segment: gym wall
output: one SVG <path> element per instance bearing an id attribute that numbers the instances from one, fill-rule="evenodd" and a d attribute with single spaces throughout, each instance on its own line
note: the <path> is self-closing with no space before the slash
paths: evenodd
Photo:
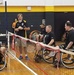
<path id="1" fill-rule="evenodd" d="M 57 41 L 61 40 L 61 38 L 65 30 L 64 29 L 64 23 L 68 20 L 70 20 L 74 26 L 74 20 L 73 22 L 74 15 L 73 11 L 74 12 L 73 8 L 74 10 L 74 6 L 33 6 L 32 5 L 31 10 L 27 10 L 27 6 L 8 6 L 7 9 L 7 13 L 5 13 L 5 8 L 6 7 L 2 6 L 0 8 L 0 33 L 5 33 L 6 30 L 8 30 L 12 32 L 12 24 L 15 18 L 17 18 L 17 14 L 20 13 L 22 13 L 24 17 L 24 18 L 27 22 L 27 25 L 32 28 L 31 29 L 29 32 L 28 30 L 28 36 L 29 34 L 32 30 L 41 30 L 40 29 L 39 25 L 42 23 L 42 19 L 46 18 L 45 19 L 46 21 L 46 25 L 51 24 L 53 26 L 53 30 L 55 34 L 55 37 Z"/>

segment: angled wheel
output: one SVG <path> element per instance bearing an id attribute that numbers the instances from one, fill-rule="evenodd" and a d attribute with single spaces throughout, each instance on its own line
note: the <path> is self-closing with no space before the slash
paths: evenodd
<path id="1" fill-rule="evenodd" d="M 30 33 L 29 38 L 35 41 L 36 41 L 36 36 L 41 32 L 37 30 L 35 30 Z"/>
<path id="2" fill-rule="evenodd" d="M 0 62 L 0 71 L 1 71 L 7 66 L 6 63 L 6 59 L 5 55 L 3 56 L 0 52 L 1 57 L 0 58 L 1 59 Z"/>
<path id="3" fill-rule="evenodd" d="M 43 51 L 42 56 L 45 62 L 52 64 L 53 62 L 53 57 L 51 51 L 52 53 L 52 51 L 45 49 L 41 50 Z"/>
<path id="4" fill-rule="evenodd" d="M 42 58 L 43 60 L 42 54 L 42 50 L 40 50 L 39 49 L 38 54 L 35 54 L 34 59 L 37 63 L 41 62 Z"/>
<path id="5" fill-rule="evenodd" d="M 72 69 L 74 68 L 74 55 L 67 54 L 65 53 L 61 53 L 61 63 L 62 63 L 64 67 Z"/>

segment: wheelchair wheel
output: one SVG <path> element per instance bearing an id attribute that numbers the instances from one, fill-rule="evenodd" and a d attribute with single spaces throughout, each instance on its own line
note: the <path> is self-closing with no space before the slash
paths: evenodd
<path id="1" fill-rule="evenodd" d="M 1 71 L 7 66 L 6 61 L 6 59 L 5 54 L 2 58 L 2 60 L 0 60 L 0 71 Z"/>
<path id="2" fill-rule="evenodd" d="M 38 54 L 35 54 L 34 59 L 37 63 L 40 63 L 43 58 L 42 55 L 42 50 L 40 50 L 39 49 Z"/>
<path id="3" fill-rule="evenodd" d="M 36 36 L 41 32 L 37 30 L 35 30 L 30 33 L 29 38 L 35 41 L 36 41 Z"/>
<path id="4" fill-rule="evenodd" d="M 74 68 L 74 55 L 67 54 L 65 53 L 61 53 L 61 62 L 63 66 L 67 68 L 72 69 Z"/>
<path id="5" fill-rule="evenodd" d="M 43 51 L 42 56 L 45 62 L 52 64 L 53 62 L 53 56 L 50 56 L 51 51 L 46 49 L 44 49 L 43 48 L 42 53 Z"/>

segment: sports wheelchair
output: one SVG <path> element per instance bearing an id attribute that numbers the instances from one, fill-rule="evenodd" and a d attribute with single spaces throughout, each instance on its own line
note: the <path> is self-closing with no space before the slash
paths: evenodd
<path id="1" fill-rule="evenodd" d="M 42 59 L 46 62 L 49 63 L 53 63 L 53 59 L 52 61 L 53 58 L 50 56 L 49 55 L 51 52 L 51 50 L 43 49 L 42 47 L 41 51 L 40 49 L 37 55 L 35 51 L 35 57 L 34 58 L 36 62 L 40 62 Z M 29 38 L 35 41 L 36 41 L 36 36 L 39 35 L 40 31 L 36 30 L 35 30 L 31 32 L 29 36 Z M 49 58 L 46 58 L 47 57 Z"/>
<path id="2" fill-rule="evenodd" d="M 66 53 L 60 52 L 60 59 L 59 66 L 63 66 L 69 69 L 74 69 L 74 55 L 68 54 Z M 57 59 L 56 57 L 57 53 L 56 53 L 53 59 L 53 61 L 54 63 L 52 64 L 57 65 L 55 63 Z M 74 52 L 74 48 L 70 49 L 69 49 L 66 51 L 73 52 Z M 63 49 L 64 45 L 61 45 L 60 48 Z"/>
<path id="3" fill-rule="evenodd" d="M 43 48 L 45 49 L 41 48 L 43 49 L 39 50 L 37 54 L 35 52 L 35 58 L 34 56 L 35 61 L 39 63 L 39 61 L 40 63 L 42 59 L 46 62 L 50 64 L 53 64 L 53 58 L 55 55 L 54 51 L 51 51 L 51 49 L 47 50 L 49 49 Z"/>
<path id="4" fill-rule="evenodd" d="M 6 51 L 2 53 L 2 50 L 6 47 L 4 46 L 3 48 L 2 44 L 3 45 L 0 41 L 0 71 L 2 71 L 6 66 L 7 68 L 6 59 Z"/>

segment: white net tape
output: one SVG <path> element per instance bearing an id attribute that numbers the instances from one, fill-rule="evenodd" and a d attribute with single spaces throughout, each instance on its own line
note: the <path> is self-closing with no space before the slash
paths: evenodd
<path id="1" fill-rule="evenodd" d="M 7 32 L 11 35 L 15 35 L 13 36 L 18 37 L 23 40 L 32 42 L 33 43 L 37 44 L 37 43 L 44 47 L 46 47 L 50 49 L 50 48 L 55 51 L 59 51 L 58 52 L 60 51 L 68 54 L 74 55 L 74 52 L 63 50 L 65 49 L 60 49 L 57 45 L 56 47 L 50 46 L 47 45 L 42 43 L 43 42 L 39 42 L 29 39 L 19 36 L 10 32 Z"/>

